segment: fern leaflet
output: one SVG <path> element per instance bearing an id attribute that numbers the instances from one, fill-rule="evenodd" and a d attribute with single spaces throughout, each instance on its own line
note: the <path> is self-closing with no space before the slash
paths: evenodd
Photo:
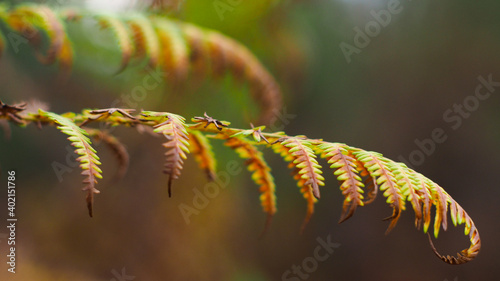
<path id="1" fill-rule="evenodd" d="M 185 127 L 185 118 L 178 115 L 166 113 L 161 113 L 148 111 L 141 114 L 147 118 L 152 118 L 158 122 L 154 127 L 155 128 L 154 132 L 161 134 L 168 140 L 162 145 L 168 150 L 165 154 L 166 158 L 164 173 L 169 176 L 168 187 L 168 192 L 170 198 L 171 196 L 171 187 L 174 179 L 178 179 L 181 174 L 181 171 L 183 167 L 184 161 L 187 157 L 186 153 L 189 153 L 188 133 Z"/>
<path id="2" fill-rule="evenodd" d="M 264 160 L 262 152 L 258 150 L 253 143 L 243 138 L 235 137 L 229 137 L 231 138 L 226 138 L 225 145 L 234 150 L 241 158 L 246 159 L 245 163 L 249 171 L 252 172 L 252 180 L 261 187 L 259 189 L 261 193 L 260 199 L 263 210 L 269 215 L 266 223 L 266 230 L 269 225 L 272 217 L 276 212 L 276 199 L 275 190 L 276 188 L 273 177 L 271 174 L 271 169 Z"/>
<path id="3" fill-rule="evenodd" d="M 88 133 L 79 127 L 70 119 L 54 113 L 41 110 L 38 112 L 41 116 L 46 117 L 58 124 L 58 129 L 65 134 L 69 136 L 67 139 L 71 141 L 71 145 L 75 147 L 75 153 L 79 155 L 76 161 L 80 162 L 80 168 L 83 170 L 81 174 L 85 176 L 83 183 L 87 185 L 82 190 L 87 192 L 87 205 L 90 217 L 93 217 L 93 203 L 94 195 L 101 192 L 94 187 L 97 183 L 97 179 L 102 179 L 101 169 L 97 166 L 101 164 L 95 150 L 91 145 L 91 140 L 87 137 Z"/>
<path id="4" fill-rule="evenodd" d="M 189 138 L 190 150 L 200 167 L 206 174 L 209 181 L 215 180 L 216 174 L 216 168 L 217 162 L 210 143 L 207 137 L 201 133 L 197 131 L 189 131 Z"/>

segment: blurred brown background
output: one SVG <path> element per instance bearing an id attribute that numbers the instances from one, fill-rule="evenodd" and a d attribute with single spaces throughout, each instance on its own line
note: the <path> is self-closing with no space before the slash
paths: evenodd
<path id="1" fill-rule="evenodd" d="M 374 204 L 358 209 L 354 217 L 341 225 L 337 224 L 343 199 L 331 170 L 324 169 L 326 184 L 312 220 L 302 236 L 298 233 L 305 213 L 305 203 L 282 159 L 266 150 L 277 183 L 278 211 L 266 236 L 259 238 L 265 219 L 258 200 L 258 190 L 246 170 L 230 178 L 230 184 L 187 224 L 179 211 L 179 204 L 193 204 L 193 189 L 203 190 L 205 178 L 192 159 L 187 160 L 181 179 L 175 182 L 173 198 L 167 196 L 167 177 L 161 173 L 163 160 L 161 140 L 124 128 L 115 131 L 127 146 L 131 159 L 130 171 L 120 183 L 112 180 L 116 165 L 111 152 L 103 147 L 96 147 L 103 161 L 104 178 L 98 186 L 102 193 L 96 197 L 94 219 L 87 216 L 78 168 L 64 175 L 60 183 L 51 166 L 53 162 L 66 163 L 68 141 L 55 128 L 14 128 L 11 141 L 0 138 L 2 178 L 0 221 L 5 222 L 6 210 L 5 172 L 13 168 L 17 173 L 17 255 L 17 274 L 11 275 L 6 272 L 6 240 L 0 241 L 0 280 L 113 280 L 123 269 L 132 280 L 282 280 L 282 274 L 312 255 L 318 243 L 316 239 L 329 237 L 340 245 L 306 280 L 497 280 L 500 273 L 498 258 L 500 242 L 498 170 L 500 166 L 500 87 L 487 99 L 477 105 L 455 130 L 442 115 L 474 94 L 481 75 L 500 82 L 500 25 L 498 1 L 402 1 L 388 23 L 347 61 L 340 47 L 341 42 L 355 46 L 356 27 L 363 30 L 374 18 L 372 13 L 387 9 L 394 1 L 343 0 L 329 1 L 243 1 L 221 17 L 214 8 L 214 0 L 186 0 L 170 12 L 172 16 L 220 31 L 239 40 L 253 51 L 277 78 L 285 94 L 286 112 L 296 116 L 281 124 L 288 134 L 303 134 L 379 152 L 394 160 L 407 159 L 418 148 L 414 141 L 430 138 L 433 129 L 442 128 L 447 136 L 446 142 L 436 144 L 435 151 L 413 167 L 439 184 L 464 207 L 478 227 L 484 245 L 477 259 L 463 266 L 449 266 L 435 257 L 424 234 L 413 227 L 413 210 L 405 211 L 396 228 L 388 235 L 383 235 L 388 223 L 381 220 L 392 213 L 381 194 Z M 10 49 L 0 61 L 0 98 L 7 103 L 35 98 L 47 103 L 54 112 L 78 111 L 83 108 L 107 108 L 117 101 L 126 108 L 123 100 L 146 74 L 139 64 L 118 75 L 113 75 L 119 64 L 119 52 L 106 42 L 107 32 L 97 30 L 93 22 L 68 27 L 78 57 L 71 78 L 65 84 L 57 80 L 57 66 L 41 66 L 35 59 L 29 46 L 21 46 L 17 54 Z M 162 84 L 136 104 L 135 108 L 168 111 L 186 116 L 200 116 L 205 110 L 214 117 L 232 121 L 235 126 L 249 126 L 248 90 L 229 79 L 222 82 L 204 81 L 175 94 Z M 436 245 L 442 253 L 453 254 L 469 245 L 461 226 L 441 233 Z M 219 158 L 219 169 L 224 170 L 227 162 L 235 159 L 243 164 L 232 151 L 214 142 Z M 137 4 L 110 0 L 108 9 L 134 10 Z M 69 4 L 84 5 L 82 0 Z"/>

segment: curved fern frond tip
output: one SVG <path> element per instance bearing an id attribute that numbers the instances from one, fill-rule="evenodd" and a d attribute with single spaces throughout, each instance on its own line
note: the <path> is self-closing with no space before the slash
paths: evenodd
<path id="1" fill-rule="evenodd" d="M 86 185 L 82 190 L 87 192 L 87 198 L 86 196 L 87 205 L 90 217 L 93 217 L 93 208 L 94 194 L 100 193 L 100 191 L 96 189 L 97 179 L 102 179 L 102 170 L 97 166 L 101 164 L 95 150 L 92 146 L 87 132 L 79 127 L 70 119 L 54 113 L 40 110 L 39 115 L 47 118 L 57 124 L 57 128 L 63 133 L 69 136 L 68 139 L 75 148 L 75 153 L 80 156 L 76 159 L 80 163 L 81 173 L 85 178 L 82 182 Z"/>

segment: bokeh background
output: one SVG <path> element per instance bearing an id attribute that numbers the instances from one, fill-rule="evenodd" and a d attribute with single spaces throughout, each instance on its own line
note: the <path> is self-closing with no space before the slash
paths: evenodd
<path id="1" fill-rule="evenodd" d="M 112 181 L 116 164 L 112 153 L 103 147 L 97 147 L 103 161 L 104 178 L 98 186 L 102 193 L 96 197 L 94 219 L 87 216 L 78 168 L 64 175 L 61 183 L 52 169 L 52 162 L 67 163 L 67 139 L 54 128 L 12 128 L 12 140 L 0 139 L 0 158 L 3 186 L 0 196 L 0 221 L 6 222 L 6 170 L 17 170 L 17 274 L 8 274 L 6 264 L 7 245 L 4 238 L 0 243 L 0 280 L 120 280 L 114 275 L 124 270 L 132 280 L 282 280 L 282 274 L 312 255 L 319 239 L 329 237 L 340 245 L 306 280 L 497 280 L 500 270 L 498 258 L 500 227 L 498 175 L 500 166 L 500 87 L 467 116 L 455 131 L 442 115 L 475 93 L 479 76 L 492 75 L 493 81 L 500 81 L 499 1 L 400 1 L 401 11 L 348 62 L 340 47 L 343 42 L 354 46 L 355 27 L 363 29 L 373 18 L 371 12 L 387 9 L 389 1 L 345 0 L 276 1 L 264 0 L 242 1 L 220 18 L 212 0 L 170 1 L 169 14 L 173 17 L 218 30 L 238 40 L 251 49 L 276 77 L 283 89 L 286 112 L 294 116 L 275 126 L 291 134 L 303 134 L 379 152 L 392 159 L 407 159 L 418 148 L 414 141 L 430 138 L 433 129 L 442 128 L 448 138 L 414 168 L 443 186 L 464 208 L 474 220 L 481 235 L 483 247 L 477 259 L 463 266 L 450 266 L 436 258 L 428 245 L 427 236 L 413 227 L 413 210 L 405 211 L 396 228 L 388 235 L 384 235 L 388 222 L 381 221 L 392 212 L 381 196 L 372 204 L 357 211 L 354 217 L 341 225 L 337 225 L 343 199 L 331 170 L 325 169 L 326 184 L 312 220 L 303 234 L 298 233 L 307 207 L 282 159 L 266 150 L 277 184 L 278 211 L 266 235 L 259 239 L 265 220 L 258 198 L 258 190 L 246 170 L 230 178 L 230 184 L 187 224 L 179 211 L 179 204 L 192 204 L 194 189 L 203 190 L 206 178 L 191 158 L 187 161 L 181 178 L 174 183 L 174 197 L 167 198 L 166 176 L 162 174 L 163 150 L 160 139 L 125 128 L 116 129 L 115 134 L 127 145 L 131 160 L 129 171 L 122 181 Z M 57 66 L 42 66 L 36 60 L 29 46 L 21 46 L 18 54 L 9 49 L 0 62 L 0 97 L 5 103 L 34 99 L 44 102 L 55 112 L 78 111 L 84 108 L 106 108 L 130 93 L 146 74 L 143 65 L 137 64 L 115 76 L 121 55 L 109 39 L 109 33 L 100 30 L 91 21 L 67 27 L 76 46 L 77 60 L 69 80 L 59 81 Z M 168 111 L 187 116 L 199 116 L 205 111 L 217 118 L 232 121 L 234 125 L 247 127 L 255 110 L 246 87 L 228 78 L 221 80 L 196 81 L 174 91 L 162 83 L 134 108 Z M 147 2 L 115 1 L 63 1 L 65 6 L 76 5 L 98 10 L 123 13 L 142 10 Z M 442 253 L 453 254 L 469 245 L 462 226 L 441 233 L 436 245 Z M 215 142 L 221 171 L 229 160 L 243 164 L 233 152 Z M 56 9 L 61 1 L 48 2 Z"/>

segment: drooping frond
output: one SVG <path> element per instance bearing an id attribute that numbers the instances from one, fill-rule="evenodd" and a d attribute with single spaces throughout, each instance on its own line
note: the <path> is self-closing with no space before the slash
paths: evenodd
<path id="1" fill-rule="evenodd" d="M 271 169 L 264 159 L 262 152 L 258 150 L 256 146 L 251 142 L 243 138 L 237 137 L 223 138 L 226 139 L 224 144 L 234 150 L 241 158 L 246 159 L 245 164 L 250 172 L 252 172 L 252 179 L 259 187 L 259 191 L 261 192 L 260 199 L 263 210 L 268 214 L 268 219 L 266 225 L 266 229 L 269 224 L 272 216 L 276 213 L 276 200 L 275 189 L 276 189 L 273 176 L 271 174 Z"/>
<path id="2" fill-rule="evenodd" d="M 329 164 L 331 164 L 330 168 L 336 169 L 335 170 L 334 174 L 341 183 L 340 189 L 345 197 L 342 214 L 339 223 L 341 223 L 350 218 L 354 213 L 358 206 L 364 206 L 363 198 L 363 194 L 362 196 L 364 184 L 356 169 L 355 159 L 350 155 L 344 144 L 334 143 L 325 143 L 319 146 L 319 150 L 322 152 L 320 157 L 326 158 Z"/>
<path id="3" fill-rule="evenodd" d="M 217 162 L 210 143 L 207 137 L 198 131 L 189 131 L 189 137 L 190 151 L 193 155 L 195 159 L 198 163 L 200 167 L 206 174 L 208 179 L 211 181 L 215 180 L 216 174 L 216 166 Z"/>
<path id="4" fill-rule="evenodd" d="M 83 170 L 81 174 L 86 177 L 83 182 L 86 186 L 82 190 L 87 192 L 87 205 L 91 218 L 93 215 L 93 201 L 94 195 L 101 192 L 94 187 L 97 183 L 97 179 L 102 179 L 101 169 L 97 166 L 101 164 L 95 150 L 91 145 L 91 142 L 86 131 L 77 126 L 71 119 L 62 116 L 51 112 L 47 112 L 40 110 L 39 115 L 46 117 L 59 125 L 57 128 L 65 134 L 69 136 L 67 139 L 71 141 L 71 145 L 75 147 L 75 153 L 79 155 L 76 161 L 80 162 L 80 168 Z"/>
<path id="5" fill-rule="evenodd" d="M 142 113 L 143 116 L 151 120 L 156 120 L 158 123 L 154 126 L 155 132 L 163 135 L 168 140 L 162 145 L 168 150 L 165 154 L 166 158 L 164 173 L 169 176 L 168 188 L 169 198 L 171 195 L 171 188 L 173 180 L 180 177 L 184 162 L 187 157 L 186 153 L 189 153 L 189 149 L 188 134 L 185 125 L 185 118 L 181 116 L 173 114 L 153 112 L 148 111 Z"/>
<path id="6" fill-rule="evenodd" d="M 151 14 L 133 15 L 100 14 L 75 8 L 61 10 L 57 13 L 47 6 L 31 4 L 14 6 L 11 10 L 4 9 L 3 18 L 0 10 L 0 21 L 5 21 L 12 30 L 21 35 L 35 47 L 37 57 L 42 63 L 49 64 L 58 61 L 62 69 L 68 73 L 73 63 L 74 54 L 72 44 L 65 26 L 64 21 L 69 21 L 80 24 L 84 18 L 93 18 L 101 28 L 110 32 L 116 46 L 121 50 L 121 60 L 118 72 L 125 70 L 132 58 L 148 60 L 150 67 L 159 66 L 167 72 L 166 78 L 175 85 L 186 82 L 187 77 L 223 77 L 224 74 L 229 73 L 238 80 L 248 84 L 253 98 L 261 110 L 260 123 L 269 123 L 280 108 L 282 103 L 281 90 L 274 78 L 248 49 L 238 42 L 213 30 L 204 29 L 194 25 Z M 49 40 L 46 55 L 42 54 L 42 32 L 46 34 Z"/>
<path id="7" fill-rule="evenodd" d="M 89 134 L 90 138 L 91 137 L 97 142 L 101 142 L 105 144 L 113 153 L 118 161 L 118 169 L 116 173 L 115 178 L 118 180 L 122 179 L 126 173 L 128 169 L 130 161 L 128 152 L 124 145 L 114 136 L 105 131 L 101 130 L 93 129 L 88 129 L 88 128 L 84 130 Z"/>
<path id="8" fill-rule="evenodd" d="M 314 204 L 318 201 L 319 195 L 315 196 L 315 190 L 324 184 L 320 166 L 316 160 L 316 155 L 326 158 L 341 184 L 340 189 L 345 197 L 342 212 L 341 221 L 348 219 L 358 207 L 363 207 L 373 200 L 377 190 L 382 190 L 387 203 L 394 209 L 388 231 L 395 226 L 401 214 L 405 209 L 405 201 L 410 202 L 415 213 L 415 224 L 418 229 L 423 225 L 423 232 L 427 233 L 431 223 L 431 208 L 435 206 L 434 229 L 434 237 L 438 237 L 440 228 L 447 229 L 447 213 L 449 212 L 454 226 L 465 224 L 465 234 L 469 236 L 470 246 L 454 256 L 440 255 L 430 239 L 432 251 L 443 261 L 450 264 L 460 264 L 470 261 L 478 255 L 481 245 L 479 234 L 473 221 L 463 209 L 441 186 L 403 164 L 392 161 L 379 153 L 367 151 L 344 144 L 327 142 L 320 139 L 309 139 L 303 136 L 287 136 L 283 132 L 267 133 L 262 131 L 264 127 L 253 127 L 249 129 L 231 128 L 229 122 L 217 120 L 207 115 L 192 119 L 195 123 L 186 128 L 183 117 L 165 112 L 143 112 L 138 116 L 131 116 L 132 110 L 115 108 L 96 110 L 84 110 L 82 114 L 68 113 L 62 116 L 42 111 L 38 114 L 17 114 L 25 109 L 22 105 L 10 106 L 0 102 L 0 119 L 5 119 L 19 126 L 24 126 L 30 123 L 40 124 L 53 123 L 57 124 L 60 130 L 67 134 L 75 147 L 84 172 L 90 212 L 93 193 L 98 193 L 94 186 L 100 175 L 98 159 L 84 131 L 74 124 L 86 125 L 90 122 L 103 122 L 111 126 L 144 127 L 155 128 L 154 132 L 163 134 L 168 140 L 164 145 L 167 149 L 165 171 L 169 176 L 169 194 L 172 180 L 179 177 L 190 142 L 197 158 L 207 158 L 200 162 L 206 163 L 207 169 L 212 158 L 206 150 L 205 137 L 225 140 L 227 145 L 235 150 L 242 158 L 247 159 L 246 163 L 254 181 L 261 186 L 261 199 L 264 210 L 269 214 L 276 213 L 274 190 L 275 186 L 269 169 L 256 145 L 266 145 L 282 156 L 293 170 L 292 174 L 307 202 L 307 212 L 301 229 L 302 231 L 314 212 Z M 368 199 L 364 200 L 363 194 L 367 194 Z M 252 136 L 255 141 L 246 138 Z M 187 129 L 191 137 L 189 140 Z"/>

